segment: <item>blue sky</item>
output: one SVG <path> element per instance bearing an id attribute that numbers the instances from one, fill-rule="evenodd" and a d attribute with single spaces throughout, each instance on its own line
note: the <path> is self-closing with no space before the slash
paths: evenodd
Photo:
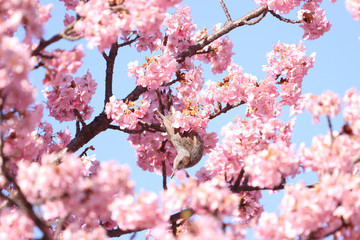
<path id="1" fill-rule="evenodd" d="M 360 34 L 359 22 L 354 21 L 346 10 L 343 0 L 334 3 L 324 0 L 322 6 L 326 11 L 326 15 L 332 26 L 331 30 L 319 39 L 311 41 L 304 41 L 308 55 L 316 51 L 316 61 L 313 69 L 310 69 L 303 83 L 303 93 L 320 94 L 326 90 L 331 90 L 342 96 L 347 89 L 354 86 L 359 90 L 360 48 L 359 38 Z M 264 79 L 266 73 L 262 71 L 262 67 L 266 62 L 266 53 L 272 51 L 272 46 L 279 41 L 290 44 L 299 42 L 302 38 L 303 30 L 297 25 L 281 22 L 268 14 L 259 24 L 237 28 L 228 34 L 234 45 L 234 52 L 233 61 L 243 67 L 244 71 L 257 76 L 259 80 Z M 162 188 L 162 177 L 156 174 L 142 171 L 136 164 L 135 153 L 127 140 L 127 134 L 117 131 L 109 130 L 102 133 L 84 147 L 93 145 L 96 151 L 87 153 L 91 154 L 95 153 L 98 160 L 103 161 L 113 160 L 130 166 L 132 179 L 136 182 L 136 191 L 144 190 L 159 192 Z M 86 54 L 82 68 L 78 72 L 77 76 L 83 76 L 88 68 L 98 83 L 98 88 L 91 105 L 95 107 L 94 117 L 102 110 L 104 94 L 105 62 L 100 53 L 95 49 L 90 50 L 86 48 L 86 41 L 69 42 L 65 40 L 61 40 L 48 49 L 57 48 L 72 49 L 75 44 L 82 43 Z M 127 76 L 127 63 L 136 60 L 141 64 L 144 60 L 145 53 L 138 53 L 134 47 L 130 48 L 120 48 L 116 62 L 114 76 L 114 95 L 118 98 L 124 98 L 134 87 L 135 81 Z M 186 0 L 181 4 L 190 6 L 194 22 L 200 30 L 205 26 L 208 30 L 218 23 L 225 23 L 226 18 L 218 0 L 198 0 L 194 1 Z M 293 141 L 297 146 L 304 141 L 309 147 L 312 137 L 318 134 L 327 134 L 327 123 L 323 117 L 318 125 L 313 125 L 311 115 L 306 112 L 297 117 L 297 122 L 294 130 Z M 61 3 L 56 3 L 52 11 L 53 18 L 46 26 L 44 39 L 48 39 L 63 28 L 63 18 L 65 9 Z M 233 20 L 237 19 L 258 6 L 250 0 L 245 1 L 225 0 Z M 244 108 L 240 107 L 220 116 L 209 123 L 208 132 L 214 131 L 220 134 L 221 127 L 236 118 L 236 116 L 244 117 Z M 278 202 L 282 195 L 281 192 L 270 196 L 265 192 L 263 202 L 265 209 L 269 211 L 276 211 Z M 38 88 L 39 101 L 43 101 L 40 84 L 44 74 L 44 70 L 37 70 L 31 74 L 31 79 Z M 57 131 L 68 126 L 74 133 L 75 123 L 71 122 L 59 124 L 49 117 L 45 119 L 53 124 Z M 216 81 L 221 80 L 224 75 L 213 75 L 205 64 L 201 64 L 205 70 L 204 78 Z M 333 126 L 335 130 L 339 130 L 344 122 L 340 116 L 333 120 Z M 293 183 L 303 178 L 310 183 L 315 179 L 312 174 L 297 177 Z M 206 155 L 199 164 L 188 172 L 193 176 L 206 160 Z M 296 20 L 296 10 L 285 16 Z M 289 119 L 285 110 L 283 119 Z M 40 1 L 45 4 L 54 1 Z M 137 239 L 142 239 L 143 235 L 139 234 Z M 251 233 L 247 239 L 252 239 Z"/>

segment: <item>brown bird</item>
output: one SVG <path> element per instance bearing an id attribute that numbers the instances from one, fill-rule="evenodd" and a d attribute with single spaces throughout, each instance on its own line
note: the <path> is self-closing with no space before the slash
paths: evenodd
<path id="1" fill-rule="evenodd" d="M 182 169 L 191 167 L 195 165 L 199 162 L 203 155 L 204 149 L 203 142 L 201 138 L 198 133 L 194 132 L 188 132 L 180 133 L 180 130 L 172 127 L 173 119 L 173 115 L 175 111 L 171 105 L 170 113 L 166 117 L 161 113 L 157 109 L 156 112 L 160 118 L 167 132 L 169 138 L 172 144 L 177 151 L 177 155 L 174 160 L 173 167 L 173 172 L 170 178 L 174 177 L 175 171 Z"/>

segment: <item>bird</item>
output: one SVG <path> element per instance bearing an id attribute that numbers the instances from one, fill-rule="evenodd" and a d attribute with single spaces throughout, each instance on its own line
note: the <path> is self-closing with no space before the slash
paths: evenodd
<path id="1" fill-rule="evenodd" d="M 177 170 L 188 168 L 195 166 L 201 159 L 204 152 L 204 148 L 203 141 L 198 133 L 194 131 L 187 132 L 181 133 L 179 129 L 174 128 L 172 125 L 173 121 L 173 117 L 175 110 L 171 105 L 169 113 L 166 117 L 157 109 L 155 111 L 160 118 L 162 123 L 166 130 L 169 139 L 176 150 L 177 151 L 177 155 L 174 160 L 173 167 L 173 171 L 171 175 L 172 179 Z"/>

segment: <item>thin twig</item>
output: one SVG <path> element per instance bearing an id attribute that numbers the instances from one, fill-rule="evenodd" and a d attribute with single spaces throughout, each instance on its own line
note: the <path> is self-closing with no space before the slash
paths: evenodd
<path id="1" fill-rule="evenodd" d="M 39 44 L 36 49 L 33 50 L 31 54 L 31 56 L 38 56 L 41 51 L 51 44 L 60 40 L 61 38 L 62 40 L 62 36 L 59 34 L 57 34 L 55 35 L 48 40 L 46 41 L 43 39 L 40 40 Z"/>
<path id="2" fill-rule="evenodd" d="M 238 27 L 246 25 L 251 20 L 260 16 L 264 14 L 264 12 L 267 12 L 268 10 L 267 6 L 260 6 L 242 17 L 234 21 L 225 23 L 225 25 L 215 32 L 205 37 L 198 41 L 198 43 L 193 45 L 189 47 L 181 53 L 176 57 L 177 61 L 180 63 L 184 61 L 186 57 L 190 57 L 203 48 L 222 36 L 228 33 L 232 30 Z"/>
<path id="3" fill-rule="evenodd" d="M 210 114 L 209 117 L 209 119 L 212 119 L 218 116 L 223 113 L 225 113 L 230 110 L 240 105 L 246 104 L 245 103 L 245 101 L 241 100 L 231 105 L 229 104 L 226 105 L 226 107 L 222 108 L 219 110 Z"/>
<path id="4" fill-rule="evenodd" d="M 333 144 L 334 140 L 333 129 L 330 117 L 329 115 L 325 115 L 327 116 L 327 120 L 329 128 L 330 135 L 331 139 L 331 147 Z"/>
<path id="5" fill-rule="evenodd" d="M 254 25 L 258 23 L 266 16 L 267 12 L 268 11 L 264 11 L 258 18 L 252 21 L 244 21 L 246 25 Z"/>
<path id="6" fill-rule="evenodd" d="M 167 190 L 167 183 L 166 168 L 165 162 L 163 159 L 162 164 L 162 169 L 163 185 L 163 189 L 166 190 Z"/>
<path id="7" fill-rule="evenodd" d="M 231 191 L 235 193 L 244 192 L 254 191 L 271 190 L 271 191 L 280 190 L 284 189 L 286 185 L 282 184 L 277 186 L 267 188 L 267 187 L 264 188 L 260 187 L 250 186 L 246 184 L 241 184 L 243 185 L 238 186 L 236 190 L 236 191 L 230 188 Z M 308 185 L 305 187 L 310 188 L 314 188 L 314 185 Z M 288 184 L 287 186 L 289 186 Z"/>
<path id="8" fill-rule="evenodd" d="M 224 0 L 219 0 L 220 3 L 224 11 L 228 21 L 231 22 L 232 22 L 232 20 L 227 8 L 224 2 L 222 1 Z"/>
<path id="9" fill-rule="evenodd" d="M 238 188 L 240 185 L 241 180 L 242 180 L 245 173 L 244 168 L 242 168 L 238 176 L 238 177 L 235 182 L 231 187 L 230 185 L 231 190 L 235 192 L 239 189 Z"/>
<path id="10" fill-rule="evenodd" d="M 306 239 L 307 240 L 325 239 L 327 237 L 331 235 L 336 233 L 336 232 L 340 230 L 344 227 L 348 226 L 344 220 L 345 219 L 341 219 L 341 223 L 342 222 L 340 225 L 333 229 L 321 234 L 321 230 L 324 230 L 324 228 L 320 228 L 310 233 Z M 318 235 L 320 236 L 315 236 Z"/>
<path id="11" fill-rule="evenodd" d="M 118 44 L 118 48 L 126 46 L 131 44 L 137 40 L 137 39 L 141 37 L 138 35 L 133 39 L 125 42 L 124 42 L 120 44 Z"/>
<path id="12" fill-rule="evenodd" d="M 67 215 L 66 217 L 60 218 L 58 222 L 57 223 L 57 224 L 54 235 L 54 239 L 56 240 L 60 239 L 60 235 L 63 225 L 63 224 L 66 220 L 68 217 Z"/>
<path id="13" fill-rule="evenodd" d="M 79 21 L 85 18 L 83 17 L 78 17 L 78 18 L 73 21 L 73 22 L 69 24 L 61 31 L 59 35 L 63 38 L 68 40 L 71 41 L 75 41 L 80 39 L 84 37 L 83 36 L 82 34 L 75 36 L 70 36 L 74 33 L 76 33 L 74 29 L 75 24 Z"/>
<path id="14" fill-rule="evenodd" d="M 76 118 L 76 121 L 80 122 L 82 124 L 82 128 L 86 128 L 87 126 L 82 117 L 80 113 L 77 109 L 73 109 L 73 112 Z"/>
<path id="15" fill-rule="evenodd" d="M 293 20 L 285 18 L 280 15 L 276 13 L 272 10 L 268 11 L 275 17 L 279 19 L 281 21 L 288 23 L 297 24 L 295 23 L 300 23 L 303 21 L 301 20 Z"/>
<path id="16" fill-rule="evenodd" d="M 156 89 L 156 93 L 158 98 L 159 108 L 160 108 L 160 112 L 164 115 L 164 106 L 162 102 L 162 97 L 159 89 Z"/>

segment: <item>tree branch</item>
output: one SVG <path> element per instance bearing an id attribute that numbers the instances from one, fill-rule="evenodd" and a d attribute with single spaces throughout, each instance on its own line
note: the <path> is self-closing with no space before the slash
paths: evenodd
<path id="1" fill-rule="evenodd" d="M 51 44 L 60 40 L 61 38 L 62 40 L 62 36 L 59 34 L 57 34 L 55 35 L 48 40 L 46 41 L 43 39 L 40 40 L 39 44 L 36 49 L 33 50 L 31 54 L 31 56 L 35 56 L 39 55 L 41 51 Z"/>
<path id="2" fill-rule="evenodd" d="M 260 16 L 266 12 L 268 11 L 268 10 L 267 6 L 262 6 L 255 9 L 249 13 L 242 17 L 234 21 L 225 23 L 225 25 L 217 31 L 212 34 L 207 36 L 203 39 L 199 40 L 197 44 L 191 46 L 178 55 L 176 59 L 180 63 L 184 61 L 186 57 L 190 57 L 192 56 L 198 51 L 202 49 L 209 44 L 224 35 L 228 33 L 235 28 L 248 24 L 250 20 L 251 20 Z"/>
<path id="3" fill-rule="evenodd" d="M 245 184 L 238 186 L 235 190 L 234 188 L 231 184 L 230 189 L 233 193 L 245 192 L 248 191 L 270 190 L 274 191 L 277 190 L 281 190 L 285 188 L 285 185 L 283 184 L 269 188 L 265 187 L 265 188 L 250 186 L 246 184 Z M 314 185 L 308 185 L 305 187 L 310 188 L 314 188 Z"/>
<path id="4" fill-rule="evenodd" d="M 117 43 L 113 43 L 110 49 L 109 53 L 105 59 L 106 61 L 106 68 L 105 87 L 105 91 L 104 108 L 106 104 L 107 103 L 108 103 L 110 98 L 113 94 L 112 92 L 113 76 L 113 72 L 115 61 L 117 54 L 119 46 Z"/>
<path id="5" fill-rule="evenodd" d="M 224 0 L 219 0 L 220 3 L 224 11 L 227 18 L 228 22 L 232 22 L 232 20 L 227 8 L 224 2 L 222 1 Z"/>
<path id="6" fill-rule="evenodd" d="M 209 117 L 209 119 L 212 119 L 218 116 L 223 113 L 225 113 L 230 110 L 240 105 L 245 104 L 245 101 L 241 100 L 242 101 L 239 101 L 231 105 L 227 104 L 226 107 L 219 110 L 210 114 Z"/>
<path id="7" fill-rule="evenodd" d="M 293 20 L 285 18 L 280 15 L 276 13 L 272 10 L 268 11 L 275 17 L 279 19 L 281 21 L 288 23 L 297 24 L 295 23 L 300 23 L 303 21 L 301 20 Z"/>

